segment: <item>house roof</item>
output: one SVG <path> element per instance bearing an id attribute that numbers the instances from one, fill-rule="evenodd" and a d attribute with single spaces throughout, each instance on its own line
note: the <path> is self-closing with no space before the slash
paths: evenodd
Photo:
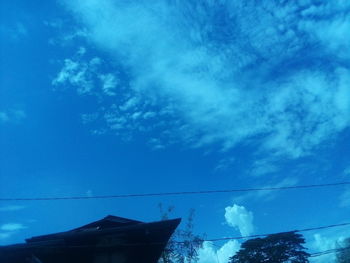
<path id="1" fill-rule="evenodd" d="M 22 262 L 34 256 L 39 259 L 44 263 L 54 263 L 61 262 L 72 263 L 81 262 L 92 263 L 101 262 L 95 260 L 106 259 L 112 257 L 116 257 L 126 263 L 153 263 L 157 262 L 171 235 L 182 219 L 177 219 L 146 223 L 139 221 L 109 215 L 102 219 L 74 229 L 63 232 L 40 236 L 33 237 L 26 240 L 26 243 L 0 247 L 0 256 L 1 262 L 8 263 L 15 263 Z"/>
<path id="2" fill-rule="evenodd" d="M 88 224 L 72 230 L 70 231 L 74 231 L 82 229 L 95 228 L 101 229 L 113 227 L 117 227 L 129 225 L 133 225 L 141 223 L 143 223 L 143 222 L 125 218 L 121 217 L 113 216 L 114 215 L 109 215 L 103 218 L 103 219 L 92 222 Z"/>
<path id="3" fill-rule="evenodd" d="M 130 232 L 139 232 L 150 228 L 154 229 L 167 228 L 173 225 L 175 226 L 174 230 L 180 222 L 181 219 L 177 219 L 169 220 L 147 223 L 135 220 L 119 217 L 109 215 L 104 218 L 71 230 L 45 235 L 38 236 L 26 239 L 27 244 L 42 242 L 54 241 L 59 241 L 65 243 L 67 239 L 75 238 L 84 239 L 92 237 L 96 237 L 105 235 L 111 233 L 117 234 L 121 236 L 130 236 Z"/>
<path id="4" fill-rule="evenodd" d="M 101 219 L 82 226 L 68 231 L 58 233 L 39 236 L 33 237 L 25 240 L 28 243 L 42 241 L 60 237 L 69 235 L 73 235 L 79 233 L 83 233 L 94 232 L 97 230 L 101 230 L 115 228 L 130 226 L 141 224 L 145 223 L 140 221 L 109 215 Z"/>

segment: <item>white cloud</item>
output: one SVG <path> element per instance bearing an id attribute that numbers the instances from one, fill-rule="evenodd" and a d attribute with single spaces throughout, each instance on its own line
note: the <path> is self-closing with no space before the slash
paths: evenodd
<path id="1" fill-rule="evenodd" d="M 1 231 L 16 231 L 21 230 L 26 228 L 23 224 L 17 223 L 7 223 L 0 226 L 0 228 Z"/>
<path id="2" fill-rule="evenodd" d="M 5 112 L 0 112 L 0 122 L 4 122 L 3 123 L 8 121 L 9 119 L 8 114 Z"/>
<path id="3" fill-rule="evenodd" d="M 4 111 L 0 111 L 0 124 L 3 123 L 13 123 L 17 124 L 21 122 L 22 120 L 26 118 L 26 114 L 24 110 L 15 108 L 13 109 L 9 109 Z"/>
<path id="4" fill-rule="evenodd" d="M 94 113 L 90 114 L 83 114 L 81 115 L 81 119 L 84 124 L 90 123 L 96 121 L 98 117 L 98 114 L 97 113 Z"/>
<path id="5" fill-rule="evenodd" d="M 26 27 L 22 22 L 18 21 L 18 22 L 8 25 L 2 24 L 0 27 L 0 33 L 5 34 L 8 38 L 9 39 L 17 42 L 18 41 L 22 39 L 28 35 L 28 31 Z"/>
<path id="6" fill-rule="evenodd" d="M 350 38 L 346 32 L 350 26 L 350 21 L 347 10 L 350 4 L 346 1 L 335 1 L 333 2 L 326 2 L 323 4 L 318 6 L 314 5 L 311 6 L 302 12 L 304 19 L 299 23 L 299 27 L 308 32 L 309 33 L 323 44 L 332 51 L 337 52 L 339 57 L 349 58 L 350 52 L 349 44 Z M 332 14 L 336 14 L 336 16 L 332 19 L 327 18 L 327 16 Z M 312 19 L 312 17 L 317 17 L 317 19 Z"/>
<path id="7" fill-rule="evenodd" d="M 2 240 L 7 239 L 13 235 L 13 233 L 9 232 L 0 232 L 0 240 Z"/>
<path id="8" fill-rule="evenodd" d="M 0 212 L 16 211 L 17 211 L 21 210 L 25 208 L 24 206 L 16 205 L 10 205 L 6 206 L 0 207 Z"/>
<path id="9" fill-rule="evenodd" d="M 350 207 L 350 188 L 349 188 L 345 190 L 340 196 L 340 207 Z"/>
<path id="10" fill-rule="evenodd" d="M 20 223 L 5 223 L 7 224 L 0 225 L 0 241 L 8 239 L 19 231 L 27 228 L 27 227 Z M 7 211 L 13 211 L 9 206 L 10 210 L 4 210 Z M 14 206 L 13 208 L 15 208 Z"/>
<path id="11" fill-rule="evenodd" d="M 109 73 L 110 74 L 104 74 L 100 75 L 100 78 L 103 83 L 102 89 L 105 94 L 110 96 L 114 96 L 116 95 L 116 91 L 115 91 L 118 84 L 118 83 L 117 79 L 113 75 Z"/>
<path id="12" fill-rule="evenodd" d="M 215 249 L 215 248 L 212 242 L 207 241 L 203 243 L 203 247 L 198 251 L 199 263 L 227 263 L 230 257 L 232 257 L 240 248 L 240 244 L 239 242 L 235 240 L 231 240 L 226 243 L 218 249 Z"/>
<path id="13" fill-rule="evenodd" d="M 214 244 L 214 242 L 207 241 L 203 242 L 202 247 L 198 251 L 199 263 L 227 263 L 230 257 L 234 256 L 239 249 L 240 249 L 241 243 L 236 240 L 230 240 L 220 246 Z M 240 232 L 242 236 L 250 235 L 253 231 L 253 216 L 252 212 L 247 211 L 245 207 L 234 204 L 233 206 L 229 206 L 225 208 L 225 218 L 227 223 L 231 226 L 237 228 Z"/>
<path id="14" fill-rule="evenodd" d="M 253 223 L 253 213 L 249 211 L 243 206 L 241 206 L 234 204 L 233 206 L 229 206 L 225 208 L 225 218 L 227 223 L 231 226 L 238 229 L 240 232 L 241 236 L 248 236 L 252 234 L 254 230 Z"/>
<path id="15" fill-rule="evenodd" d="M 97 57 L 88 58 L 90 59 L 85 58 L 86 52 L 87 52 L 85 47 L 79 47 L 73 59 L 69 59 L 71 58 L 64 59 L 64 64 L 62 68 L 55 78 L 52 81 L 52 85 L 56 87 L 61 86 L 65 87 L 68 85 L 75 87 L 79 95 L 90 95 L 98 93 L 98 88 L 102 89 L 104 94 L 111 96 L 117 82 L 115 77 L 109 74 L 106 75 L 102 74 L 100 76 L 100 68 L 102 64 L 102 60 Z M 102 84 L 98 83 L 98 78 Z"/>
<path id="16" fill-rule="evenodd" d="M 307 252 L 312 253 L 326 251 L 331 249 L 335 249 L 343 245 L 343 241 L 350 236 L 350 230 L 346 227 L 339 228 L 335 228 L 325 229 L 318 233 L 312 234 L 306 234 L 306 242 L 307 240 L 306 247 L 310 250 Z M 334 262 L 335 256 L 335 252 L 330 254 L 321 256 L 320 257 L 310 258 L 310 262 L 315 263 L 325 263 Z"/>
<path id="17" fill-rule="evenodd" d="M 344 171 L 344 175 L 347 176 L 349 176 L 350 174 L 350 167 L 347 167 Z"/>
<path id="18" fill-rule="evenodd" d="M 237 252 L 239 251 L 240 247 L 240 243 L 236 240 L 231 240 L 226 243 L 217 251 L 217 255 L 219 260 L 219 263 L 227 263 L 229 258 L 233 256 Z"/>
<path id="19" fill-rule="evenodd" d="M 278 171 L 278 169 L 276 165 L 274 165 L 272 161 L 268 159 L 262 159 L 255 161 L 251 170 L 250 174 L 256 176 L 262 176 L 268 174 L 274 173 Z"/>
<path id="20" fill-rule="evenodd" d="M 89 197 L 93 197 L 94 195 L 92 190 L 87 190 L 86 192 L 86 196 Z"/>
<path id="21" fill-rule="evenodd" d="M 68 83 L 74 86 L 77 86 L 77 90 L 79 95 L 89 94 L 93 88 L 93 84 L 90 78 L 89 74 L 90 70 L 91 72 L 90 63 L 75 61 L 69 59 L 65 59 L 64 66 L 52 83 L 55 86 L 59 84 L 63 85 Z"/>
<path id="22" fill-rule="evenodd" d="M 26 114 L 24 110 L 18 109 L 14 109 L 16 110 L 12 110 L 11 113 L 13 117 L 16 122 L 23 120 L 25 117 L 26 119 Z"/>
<path id="23" fill-rule="evenodd" d="M 313 247 L 318 251 L 325 251 L 327 250 L 336 248 L 336 244 L 334 241 L 322 236 L 319 234 L 315 234 L 314 237 Z M 333 262 L 335 259 L 334 253 L 329 255 L 325 255 L 321 257 L 314 259 L 314 262 L 320 263 L 324 263 Z"/>
<path id="24" fill-rule="evenodd" d="M 245 202 L 248 200 L 256 200 L 260 202 L 265 201 L 270 201 L 274 199 L 277 195 L 279 191 L 271 190 L 265 190 L 263 191 L 252 192 L 244 194 L 243 194 L 234 198 L 234 201 L 240 203 Z M 286 177 L 280 181 L 276 183 L 277 182 L 261 185 L 256 186 L 256 188 L 271 188 L 288 187 L 297 185 L 298 181 L 298 179 L 294 177 Z"/>
<path id="25" fill-rule="evenodd" d="M 235 163 L 236 159 L 235 157 L 230 157 L 228 158 L 224 158 L 219 161 L 217 166 L 215 167 L 214 171 L 223 171 L 227 170 Z"/>
<path id="26" fill-rule="evenodd" d="M 202 248 L 198 250 L 199 263 L 207 263 L 218 262 L 217 254 L 214 248 L 212 243 L 207 241 L 203 243 L 203 247 Z"/>
<path id="27" fill-rule="evenodd" d="M 159 138 L 151 138 L 149 141 L 150 146 L 151 144 L 152 149 L 157 150 L 159 150 L 165 148 L 164 144 L 162 142 Z"/>
<path id="28" fill-rule="evenodd" d="M 295 158 L 308 154 L 315 148 L 350 125 L 350 73 L 343 61 L 350 53 L 344 32 L 350 24 L 344 5 L 350 6 L 343 1 L 320 4 L 315 7 L 293 1 L 279 5 L 275 3 L 246 1 L 209 2 L 205 5 L 200 2 L 176 1 L 172 3 L 155 1 L 151 3 L 102 0 L 76 0 L 65 2 L 67 7 L 82 21 L 88 32 L 85 36 L 130 70 L 130 92 L 154 101 L 162 108 L 174 104 L 172 115 L 183 125 L 172 125 L 172 133 L 196 147 L 219 142 L 225 150 L 246 139 L 261 138 L 260 145 L 265 149 Z M 89 69 L 85 64 L 76 65 L 74 61 L 66 60 L 65 70 L 56 78 L 56 83 L 63 80 L 84 87 L 81 93 L 90 92 L 92 87 L 87 77 Z M 132 117 L 118 116 L 118 123 L 111 125 L 111 129 L 139 129 Z M 110 92 L 114 84 L 105 86 L 104 91 Z M 322 20 L 314 18 L 326 14 Z"/>
<path id="29" fill-rule="evenodd" d="M 313 239 L 311 242 L 311 247 L 314 251 L 319 252 L 325 251 L 338 248 L 339 244 L 344 240 L 344 237 L 340 235 L 335 236 L 323 235 L 319 234 L 315 234 L 313 235 Z M 311 262 L 320 263 L 325 263 L 334 262 L 335 258 L 335 253 L 330 253 L 332 254 L 324 255 L 319 257 L 311 258 Z"/>

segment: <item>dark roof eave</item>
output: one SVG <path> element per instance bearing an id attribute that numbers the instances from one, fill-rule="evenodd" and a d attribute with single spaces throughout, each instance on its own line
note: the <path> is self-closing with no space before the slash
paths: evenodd
<path id="1" fill-rule="evenodd" d="M 163 228 L 165 229 L 169 228 L 174 230 L 179 224 L 181 220 L 180 218 L 177 219 L 169 220 L 153 222 L 149 223 L 140 223 L 135 225 L 131 225 L 101 229 L 94 228 L 92 229 L 83 229 L 75 231 L 69 231 L 58 233 L 53 234 L 34 237 L 25 240 L 28 243 L 32 243 L 36 242 L 70 238 L 81 238 L 96 237 L 105 235 L 110 234 L 121 234 L 126 233 L 130 231 L 136 231 L 144 229 L 159 229 Z"/>

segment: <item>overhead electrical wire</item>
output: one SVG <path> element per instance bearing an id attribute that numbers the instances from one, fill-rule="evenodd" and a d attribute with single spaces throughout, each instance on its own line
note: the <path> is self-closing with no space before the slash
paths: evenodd
<path id="1" fill-rule="evenodd" d="M 295 186 L 273 187 L 249 188 L 234 189 L 212 190 L 191 191 L 171 192 L 149 193 L 122 194 L 110 195 L 81 196 L 72 196 L 50 197 L 32 197 L 0 198 L 0 201 L 44 201 L 67 200 L 78 200 L 101 199 L 147 197 L 165 196 L 186 195 L 214 194 L 225 193 L 241 192 L 264 191 L 292 190 L 293 189 L 306 189 L 350 185 L 350 182 L 340 182 L 336 183 L 304 185 Z M 196 242 L 213 242 L 229 240 L 249 239 L 268 236 L 274 234 L 279 234 L 291 232 L 304 232 L 325 229 L 350 225 L 350 223 L 342 223 L 340 224 L 336 224 L 324 226 L 282 232 L 244 236 L 236 237 L 229 237 L 206 239 L 197 240 Z M 331 249 L 310 254 L 310 257 L 316 257 L 338 252 L 343 250 L 350 249 L 350 246 L 345 248 Z M 188 243 L 192 243 L 195 241 L 172 241 L 175 243 L 181 244 Z M 146 243 L 149 245 L 156 245 L 156 243 Z M 138 245 L 147 245 L 145 244 L 135 244 Z"/>
<path id="2" fill-rule="evenodd" d="M 312 228 L 308 228 L 297 230 L 265 234 L 252 235 L 248 236 L 238 237 L 214 238 L 216 239 L 201 239 L 194 241 L 195 240 L 183 241 L 177 241 L 173 240 L 168 242 L 179 244 L 184 244 L 199 243 L 207 241 L 211 242 L 220 241 L 230 240 L 245 239 L 255 238 L 277 234 L 289 233 L 294 232 L 302 232 L 311 231 L 330 228 L 346 226 L 350 225 L 350 223 L 344 223 L 340 224 L 334 224 L 325 226 L 321 226 Z M 116 244 L 110 245 L 106 244 L 97 246 L 97 248 L 113 247 L 118 246 L 126 247 L 133 246 L 156 246 L 164 244 L 164 242 L 149 242 L 147 243 L 121 244 L 117 245 Z M 312 253 L 309 253 L 309 257 L 317 257 L 329 254 L 335 253 L 349 249 L 350 247 L 342 247 L 344 248 L 339 248 L 326 250 Z M 76 248 L 91 248 L 91 245 L 69 245 L 63 247 Z M 50 245 L 46 248 L 57 248 L 60 246 L 54 246 Z M 32 247 L 23 247 L 18 249 L 29 249 Z"/>
<path id="3" fill-rule="evenodd" d="M 251 235 L 247 236 L 233 237 L 213 238 L 209 239 L 199 239 L 201 238 L 194 240 L 178 241 L 174 240 L 170 242 L 180 244 L 185 244 L 199 242 L 214 242 L 230 240 L 250 239 L 254 238 L 263 237 L 271 235 L 281 234 L 288 233 L 294 233 L 307 232 L 311 231 L 320 230 L 338 227 L 350 226 L 350 222 L 346 222 L 346 223 L 335 224 L 310 228 L 306 228 L 297 230 L 293 230 L 280 232 L 261 234 Z M 157 242 L 146 243 L 148 244 L 153 245 L 161 244 Z M 145 245 L 145 243 L 143 243 L 139 245 Z M 140 244 L 135 244 L 138 245 Z"/>
<path id="4" fill-rule="evenodd" d="M 326 250 L 312 253 L 309 253 L 309 254 L 308 258 L 313 257 L 317 257 L 332 254 L 336 253 L 350 249 L 350 247 L 345 247 L 343 248 L 339 248 Z M 138 246 L 157 245 L 161 245 L 165 243 L 163 243 L 157 242 L 159 243 L 145 243 L 133 244 L 129 244 L 121 245 L 121 246 L 125 247 L 132 246 Z M 88 245 L 77 245 L 73 246 L 65 246 L 63 247 L 75 248 L 79 249 L 79 248 L 83 249 L 90 248 L 92 247 Z M 111 248 L 117 246 L 115 245 L 101 245 L 97 247 L 100 248 L 107 248 L 105 247 Z M 57 248 L 60 246 L 46 246 L 46 248 Z M 24 250 L 32 248 L 30 248 L 23 247 L 18 249 L 24 249 Z"/>
<path id="5" fill-rule="evenodd" d="M 350 247 L 344 247 L 346 248 L 341 248 L 331 249 L 323 251 L 312 253 L 311 253 L 309 257 L 316 257 L 325 255 L 330 254 L 336 253 L 342 251 L 350 249 Z"/>
<path id="6" fill-rule="evenodd" d="M 294 230 L 282 232 L 273 233 L 265 234 L 261 234 L 245 236 L 237 237 L 229 237 L 217 238 L 202 240 L 203 241 L 209 241 L 213 242 L 220 241 L 229 240 L 248 239 L 266 236 L 274 234 L 280 234 L 294 232 L 298 233 L 301 232 L 305 232 L 319 230 L 331 228 L 346 226 L 350 226 L 350 222 L 346 222 L 348 223 L 335 224 L 324 226 L 315 227 L 311 228 L 307 228 L 298 230 Z"/>
<path id="7" fill-rule="evenodd" d="M 226 193 L 243 192 L 266 191 L 278 191 L 283 190 L 302 189 L 306 189 L 328 187 L 332 187 L 339 186 L 350 185 L 350 182 L 337 182 L 339 183 L 318 184 L 304 185 L 292 186 L 272 187 L 250 188 L 212 190 L 189 191 L 169 192 L 147 193 L 121 194 L 109 195 L 78 196 L 67 196 L 45 197 L 1 197 L 0 201 L 47 201 L 70 200 L 78 200 L 101 199 L 128 198 L 146 197 L 167 196 L 190 195 L 213 194 Z"/>
<path id="8" fill-rule="evenodd" d="M 261 191 L 291 190 L 294 189 L 306 189 L 350 185 L 350 182 L 339 182 L 337 183 L 303 185 L 295 186 L 273 187 L 251 188 L 234 189 L 214 190 L 190 191 L 173 192 L 153 193 L 120 194 L 114 195 L 106 195 L 84 196 L 43 197 L 4 198 L 0 198 L 0 201 L 43 201 L 66 200 L 77 200 L 100 199 L 125 198 L 142 197 L 168 196 L 183 195 L 215 194 L 222 193 L 244 192 Z M 261 234 L 237 237 L 229 237 L 206 239 L 202 239 L 194 241 L 171 241 L 180 244 L 199 242 L 213 242 L 230 240 L 248 239 L 269 236 L 273 234 L 269 234 Z M 311 228 L 308 228 L 283 232 L 273 233 L 274 234 L 280 234 L 292 232 L 302 232 L 319 230 L 350 225 L 350 223 L 344 223 L 340 224 L 336 224 L 330 225 Z M 350 247 L 343 248 L 331 249 L 314 253 L 310 253 L 308 257 L 317 257 L 338 252 L 349 249 Z M 137 245 L 156 245 L 156 243 L 149 243 L 147 244 L 134 244 Z"/>

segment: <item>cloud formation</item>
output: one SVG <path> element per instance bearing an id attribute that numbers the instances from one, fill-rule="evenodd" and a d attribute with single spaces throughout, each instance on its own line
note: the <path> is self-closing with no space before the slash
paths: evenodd
<path id="1" fill-rule="evenodd" d="M 350 75 L 348 61 L 350 54 L 349 37 L 346 32 L 350 26 L 349 12 L 350 3 L 338 0 L 329 2 L 311 1 L 282 1 L 276 2 L 238 1 L 155 1 L 149 2 L 141 1 L 75 0 L 65 2 L 66 7 L 71 11 L 86 30 L 88 39 L 126 69 L 130 92 L 142 101 L 153 101 L 161 108 L 171 107 L 171 116 L 178 121 L 164 135 L 174 134 L 185 142 L 197 147 L 219 142 L 226 150 L 245 140 L 255 140 L 265 150 L 295 158 L 308 154 L 349 126 L 350 122 Z M 128 117 L 125 123 L 117 123 L 112 126 L 133 129 L 138 125 L 128 125 L 133 119 Z M 90 90 L 90 84 L 79 79 L 68 79 L 73 84 L 84 84 L 83 90 Z M 105 76 L 105 92 L 112 94 L 109 83 L 115 83 Z M 64 66 L 76 69 L 69 59 Z M 86 73 L 85 67 L 80 67 L 79 72 Z M 107 114 L 114 114 L 113 109 L 109 109 Z"/>
<path id="2" fill-rule="evenodd" d="M 243 206 L 241 206 L 234 204 L 233 206 L 229 206 L 225 208 L 225 218 L 227 223 L 231 226 L 238 229 L 240 232 L 241 236 L 248 236 L 252 234 L 254 230 L 253 223 L 253 213 L 249 211 Z"/>
<path id="3" fill-rule="evenodd" d="M 0 111 L 0 124 L 11 123 L 15 123 L 15 124 L 20 122 L 24 119 L 26 118 L 26 112 L 20 109 L 7 109 L 9 110 Z"/>
<path id="4" fill-rule="evenodd" d="M 327 250 L 339 248 L 339 246 L 345 238 L 341 234 L 335 235 L 322 235 L 318 233 L 313 235 L 313 240 L 310 242 L 311 248 L 318 252 L 323 251 L 327 251 Z M 332 253 L 331 254 L 322 256 L 321 257 L 317 257 L 310 262 L 320 263 L 323 263 L 334 262 L 336 258 L 336 254 Z"/>
<path id="5" fill-rule="evenodd" d="M 3 232 L 5 233 L 0 232 L 0 240 L 3 240 L 9 238 L 12 234 L 13 233 L 7 232 Z"/>
<path id="6" fill-rule="evenodd" d="M 203 246 L 198 252 L 199 263 L 211 263 L 215 262 L 220 263 L 227 263 L 230 257 L 232 257 L 240 248 L 240 244 L 239 242 L 235 240 L 226 242 L 222 247 L 220 247 L 217 251 L 214 247 L 212 242 L 207 242 L 207 241 L 203 243 Z"/>
<path id="7" fill-rule="evenodd" d="M 24 206 L 16 205 L 7 205 L 9 206 L 4 206 L 0 207 L 0 212 L 8 212 L 17 211 L 21 210 L 25 208 Z"/>
<path id="8" fill-rule="evenodd" d="M 21 230 L 26 228 L 23 224 L 17 223 L 7 223 L 0 226 L 0 228 L 1 231 L 14 231 Z"/>
<path id="9" fill-rule="evenodd" d="M 341 194 L 339 199 L 340 203 L 339 205 L 344 208 L 345 207 L 349 207 L 350 205 L 350 188 L 347 189 Z"/>
<path id="10" fill-rule="evenodd" d="M 77 88 L 78 95 L 92 94 L 95 84 L 92 76 L 96 69 L 100 64 L 101 62 L 99 58 L 94 58 L 87 62 L 69 59 L 64 59 L 64 65 L 60 72 L 59 72 L 57 76 L 52 82 L 53 85 L 65 84 L 68 83 L 73 86 Z M 83 55 L 80 53 L 85 52 L 83 48 L 78 51 L 78 55 Z"/>
<path id="11" fill-rule="evenodd" d="M 23 224 L 17 223 L 5 223 L 7 224 L 0 225 L 0 241 L 4 240 L 9 238 L 15 234 L 19 231 L 27 228 Z"/>
<path id="12" fill-rule="evenodd" d="M 266 190 L 264 191 L 252 192 L 243 194 L 235 197 L 234 198 L 233 200 L 238 203 L 243 203 L 248 201 L 252 201 L 265 202 L 273 200 L 278 195 L 277 191 L 270 190 Z M 262 185 L 257 185 L 257 188 L 271 188 L 288 187 L 297 185 L 298 181 L 299 180 L 295 177 L 285 177 L 285 178 L 276 183 L 266 183 Z"/>
<path id="13" fill-rule="evenodd" d="M 7 24 L 7 25 L 3 23 L 0 27 L 0 34 L 6 36 L 8 40 L 17 42 L 28 36 L 28 30 L 25 25 L 25 24 L 19 21 L 15 22 L 17 23 L 12 23 L 11 25 Z"/>
<path id="14" fill-rule="evenodd" d="M 198 252 L 199 263 L 210 263 L 214 262 L 223 263 L 227 263 L 230 257 L 231 257 L 240 249 L 241 243 L 236 240 L 229 240 L 218 248 L 214 247 L 214 242 L 205 241 L 201 247 Z M 253 217 L 252 213 L 246 210 L 245 207 L 234 204 L 232 207 L 229 206 L 225 208 L 225 219 L 228 224 L 229 225 L 238 229 L 243 237 L 249 235 L 253 232 L 253 222 L 252 224 Z"/>

